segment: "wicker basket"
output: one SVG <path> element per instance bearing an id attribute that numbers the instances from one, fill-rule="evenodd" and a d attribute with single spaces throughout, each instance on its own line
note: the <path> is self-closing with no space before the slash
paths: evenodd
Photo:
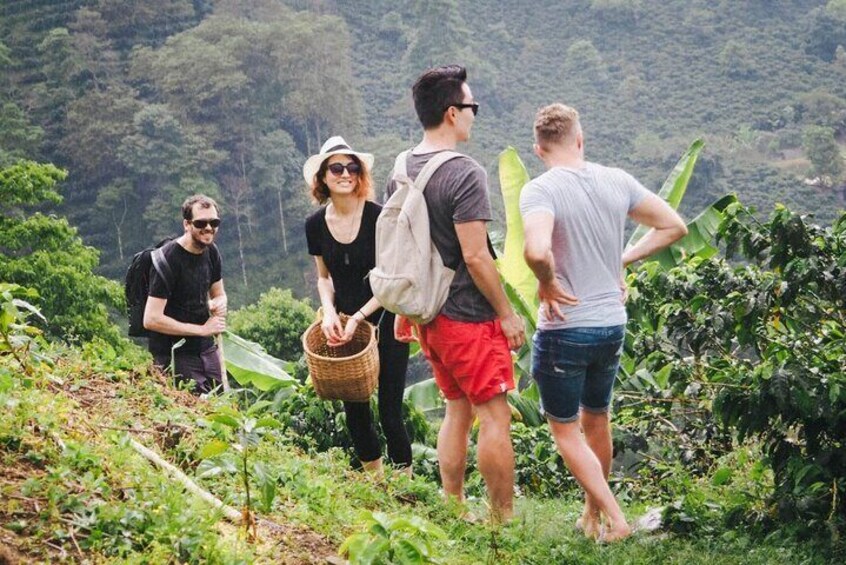
<path id="1" fill-rule="evenodd" d="M 321 329 L 321 320 L 317 319 L 302 336 L 303 347 L 313 386 L 318 396 L 326 400 L 340 400 L 358 402 L 368 401 L 378 382 L 379 362 L 376 331 L 374 326 L 365 320 L 359 323 L 351 340 L 340 346 L 330 348 Z M 342 324 L 346 324 L 349 317 L 341 313 L 340 317 Z"/>

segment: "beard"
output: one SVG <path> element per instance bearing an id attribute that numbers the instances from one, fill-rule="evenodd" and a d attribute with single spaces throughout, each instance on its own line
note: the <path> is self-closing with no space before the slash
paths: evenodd
<path id="1" fill-rule="evenodd" d="M 201 239 L 201 237 L 197 235 L 192 231 L 191 231 L 190 235 L 193 243 L 196 247 L 200 249 L 204 249 L 210 246 L 214 239 L 214 232 L 211 232 L 212 238 L 212 242 L 208 243 Z M 204 230 L 201 235 L 206 233 Z"/>

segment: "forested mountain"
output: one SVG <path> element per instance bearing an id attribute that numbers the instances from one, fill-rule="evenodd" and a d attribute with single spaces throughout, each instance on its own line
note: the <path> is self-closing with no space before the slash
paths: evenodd
<path id="1" fill-rule="evenodd" d="M 467 66 L 475 96 L 482 106 L 467 151 L 488 169 L 497 209 L 496 157 L 508 145 L 516 146 L 534 173 L 541 168 L 531 154 L 531 121 L 536 108 L 551 101 L 568 102 L 582 112 L 589 158 L 628 169 L 654 189 L 692 138 L 703 137 L 707 143 L 682 210 L 690 215 L 725 192 L 736 191 L 742 201 L 767 211 L 780 200 L 827 223 L 844 204 L 842 143 L 846 134 L 846 0 L 669 0 L 661 3 L 636 0 L 455 0 L 354 2 L 323 0 L 0 0 L 0 165 L 22 157 L 52 162 L 68 170 L 63 210 L 88 243 L 100 249 L 103 274 L 119 278 L 134 252 L 179 229 L 178 204 L 191 192 L 204 191 L 221 199 L 225 225 L 219 236 L 226 260 L 228 290 L 239 303 L 250 301 L 271 285 L 290 287 L 300 296 L 310 294 L 311 266 L 304 247 L 303 220 L 311 208 L 301 176 L 301 164 L 329 135 L 342 134 L 355 146 L 377 154 L 376 178 L 383 183 L 395 154 L 420 136 L 410 101 L 410 85 L 421 70 L 436 63 L 458 62 Z"/>

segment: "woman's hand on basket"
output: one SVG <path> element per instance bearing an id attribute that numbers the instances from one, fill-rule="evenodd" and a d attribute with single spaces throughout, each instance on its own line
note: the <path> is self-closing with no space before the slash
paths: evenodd
<path id="1" fill-rule="evenodd" d="M 360 322 L 358 315 L 354 315 L 349 317 L 343 332 L 343 334 L 339 343 L 335 343 L 334 345 L 341 345 L 350 341 L 351 341 L 358 326 Z"/>
<path id="2" fill-rule="evenodd" d="M 327 340 L 327 344 L 331 346 L 336 346 L 346 342 L 343 340 L 344 332 L 344 328 L 337 313 L 335 312 L 324 312 L 324 316 L 321 325 L 321 329 Z"/>

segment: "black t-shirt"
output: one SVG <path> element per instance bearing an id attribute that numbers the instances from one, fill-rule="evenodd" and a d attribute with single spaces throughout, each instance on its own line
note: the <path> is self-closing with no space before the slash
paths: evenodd
<path id="1" fill-rule="evenodd" d="M 202 325 L 210 318 L 208 307 L 209 291 L 212 285 L 222 279 L 222 261 L 218 248 L 214 245 L 207 248 L 200 254 L 191 253 L 174 240 L 164 248 L 164 255 L 172 274 L 170 293 L 165 282 L 158 274 L 155 268 L 151 268 L 149 296 L 167 299 L 164 315 L 181 322 Z M 154 354 L 170 354 L 171 347 L 183 337 L 150 332 L 149 349 Z M 186 337 L 186 342 L 176 351 L 180 353 L 200 353 L 213 346 L 213 339 L 209 337 Z"/>
<path id="2" fill-rule="evenodd" d="M 356 238 L 348 244 L 339 243 L 332 235 L 326 222 L 326 206 L 322 208 L 307 218 L 305 226 L 309 255 L 321 256 L 331 276 L 335 292 L 335 307 L 337 311 L 352 315 L 369 301 L 373 296 L 367 276 L 375 264 L 375 233 L 376 223 L 382 207 L 371 201 L 366 201 L 362 213 L 361 224 Z M 378 310 L 368 319 L 372 322 L 378 322 Z"/>

